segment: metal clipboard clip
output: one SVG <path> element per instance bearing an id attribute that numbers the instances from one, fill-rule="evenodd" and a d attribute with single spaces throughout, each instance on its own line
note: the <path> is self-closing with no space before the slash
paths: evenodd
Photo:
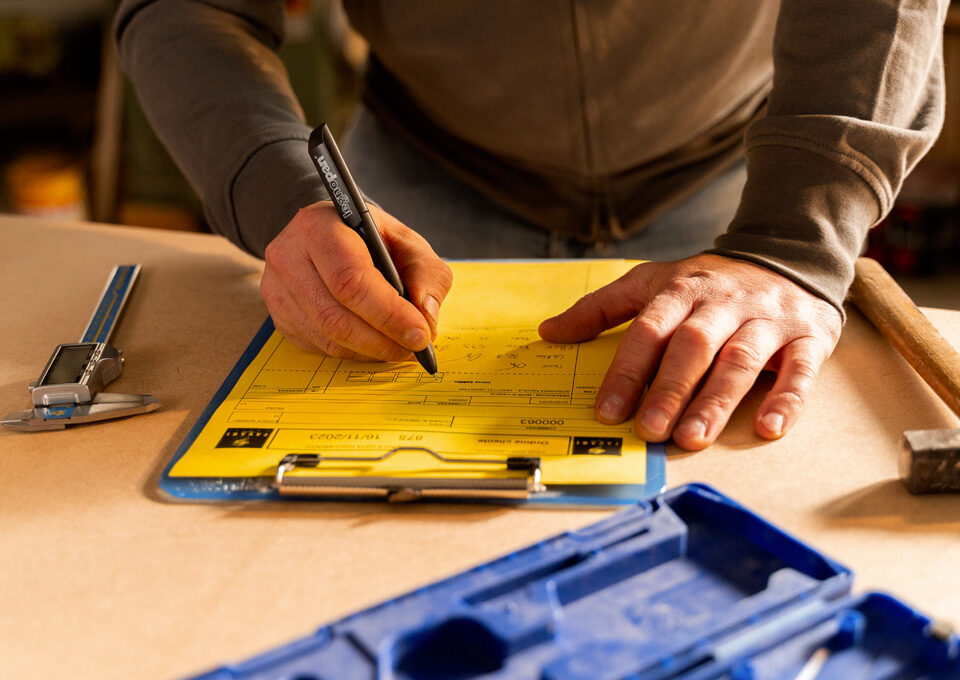
<path id="1" fill-rule="evenodd" d="M 533 494 L 545 492 L 546 488 L 541 482 L 541 463 L 538 457 L 510 457 L 505 459 L 451 458 L 424 447 L 405 447 L 393 448 L 380 456 L 329 456 L 318 454 L 289 454 L 283 457 L 277 467 L 274 486 L 280 494 L 285 496 L 360 497 L 382 498 L 391 502 L 407 502 L 426 498 L 463 499 L 526 500 Z M 325 462 L 372 463 L 381 462 L 401 452 L 425 452 L 442 463 L 472 466 L 498 466 L 511 475 L 502 477 L 477 479 L 465 478 L 434 478 L 375 476 L 353 477 L 310 475 L 299 476 L 287 474 L 298 468 L 319 468 Z"/>

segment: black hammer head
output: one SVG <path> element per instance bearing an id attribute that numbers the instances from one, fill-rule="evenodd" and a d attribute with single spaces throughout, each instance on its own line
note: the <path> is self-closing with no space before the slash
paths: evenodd
<path id="1" fill-rule="evenodd" d="M 960 428 L 954 429 L 906 431 L 901 438 L 899 468 L 901 479 L 909 491 L 916 494 L 960 492 Z"/>

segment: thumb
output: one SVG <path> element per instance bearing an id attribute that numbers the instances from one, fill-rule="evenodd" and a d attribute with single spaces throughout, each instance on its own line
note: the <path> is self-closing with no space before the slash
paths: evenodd
<path id="1" fill-rule="evenodd" d="M 453 278 L 451 269 L 435 252 L 424 238 L 392 216 L 371 206 L 381 233 L 404 285 L 408 299 L 421 311 L 430 326 L 432 334 L 436 336 L 440 307 L 452 286 Z"/>
<path id="2" fill-rule="evenodd" d="M 580 298 L 577 302 L 565 311 L 542 322 L 538 330 L 541 337 L 548 342 L 563 343 L 580 342 L 594 338 L 605 330 L 615 327 L 633 318 L 646 306 L 650 298 L 650 280 L 655 272 L 655 263 L 642 263 L 609 284 Z"/>

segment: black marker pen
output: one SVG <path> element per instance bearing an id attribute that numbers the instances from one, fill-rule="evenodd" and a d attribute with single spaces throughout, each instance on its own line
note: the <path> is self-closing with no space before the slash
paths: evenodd
<path id="1" fill-rule="evenodd" d="M 349 171 L 333 137 L 325 123 L 312 131 L 308 144 L 309 154 L 314 163 L 343 223 L 357 232 L 367 246 L 375 267 L 402 297 L 410 301 L 401 279 L 361 194 Z M 436 378 L 438 369 L 432 342 L 425 349 L 415 352 L 415 356 L 424 370 Z"/>

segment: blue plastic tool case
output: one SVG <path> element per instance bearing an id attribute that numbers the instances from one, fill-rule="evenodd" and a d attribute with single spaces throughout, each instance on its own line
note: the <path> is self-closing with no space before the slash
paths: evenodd
<path id="1" fill-rule="evenodd" d="M 197 676 L 198 680 L 798 680 L 951 680 L 960 678 L 960 640 L 906 605 L 883 593 L 850 596 L 852 573 L 708 486 L 690 485 L 674 489 L 582 529 L 570 531 L 352 615 L 324 627 L 312 635 L 245 662 Z M 819 669 L 809 670 L 812 656 L 820 655 Z"/>

